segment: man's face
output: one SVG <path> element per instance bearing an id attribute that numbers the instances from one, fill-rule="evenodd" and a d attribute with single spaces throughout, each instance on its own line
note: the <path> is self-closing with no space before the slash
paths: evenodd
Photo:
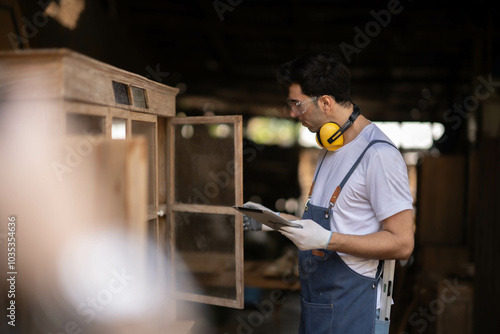
<path id="1" fill-rule="evenodd" d="M 317 106 L 315 102 L 310 100 L 311 97 L 303 94 L 301 90 L 300 85 L 296 84 L 292 84 L 289 88 L 289 100 L 293 103 L 307 101 L 300 105 L 300 110 L 306 111 L 299 115 L 290 110 L 290 114 L 292 118 L 295 118 L 302 123 L 303 126 L 308 128 L 312 132 L 317 132 L 324 123 L 324 114 L 322 110 Z"/>

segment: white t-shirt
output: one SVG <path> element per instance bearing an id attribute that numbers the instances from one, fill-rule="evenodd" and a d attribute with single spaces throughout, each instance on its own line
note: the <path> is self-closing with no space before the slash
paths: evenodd
<path id="1" fill-rule="evenodd" d="M 399 151 L 386 143 L 377 143 L 370 147 L 342 190 L 333 210 L 333 214 L 330 218 L 331 230 L 339 233 L 355 235 L 364 235 L 374 233 L 381 229 L 381 221 L 401 211 L 412 208 L 413 199 L 410 191 L 406 165 Z M 327 152 L 316 179 L 310 204 L 323 207 L 328 207 L 332 194 L 369 143 L 374 140 L 392 141 L 373 123 L 365 127 L 353 141 L 332 152 Z M 344 262 L 352 269 L 358 273 L 369 277 L 375 277 L 379 260 L 365 259 L 350 255 L 339 253 Z M 326 150 L 322 150 L 319 156 L 316 172 L 321 163 Z"/>

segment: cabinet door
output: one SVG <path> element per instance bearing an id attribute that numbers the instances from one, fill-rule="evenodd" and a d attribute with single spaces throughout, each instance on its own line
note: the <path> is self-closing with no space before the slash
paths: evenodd
<path id="1" fill-rule="evenodd" d="M 152 244 L 157 248 L 159 235 L 158 230 L 159 223 L 158 218 L 158 148 L 158 133 L 157 116 L 153 115 L 134 112 L 116 108 L 110 108 L 110 113 L 108 119 L 110 130 L 110 137 L 115 140 L 143 137 L 145 139 L 147 147 L 147 164 L 148 168 L 147 173 L 148 177 L 147 182 L 147 237 Z M 157 268 L 157 257 L 155 253 L 151 253 L 148 258 L 151 268 Z"/>
<path id="2" fill-rule="evenodd" d="M 157 185 L 158 175 L 157 162 L 158 158 L 157 154 L 158 150 L 157 135 L 157 117 L 152 115 L 130 112 L 128 132 L 132 138 L 141 136 L 146 139 L 147 146 L 148 168 L 147 201 L 148 205 L 147 222 L 147 233 L 149 241 L 157 250 L 158 240 L 158 222 L 159 224 L 157 213 L 158 204 Z M 149 264 L 152 268 L 157 268 L 157 258 L 155 253 L 152 253 L 148 258 Z"/>
<path id="3" fill-rule="evenodd" d="M 242 217 L 232 206 L 242 204 L 242 123 L 241 116 L 215 116 L 213 117 L 189 117 L 169 119 L 167 125 L 167 218 L 169 225 L 169 241 L 172 269 L 173 292 L 175 298 L 235 308 L 243 308 L 243 240 Z"/>
<path id="4" fill-rule="evenodd" d="M 157 120 L 156 116 L 136 113 L 130 112 L 130 125 L 131 137 L 140 136 L 144 137 L 146 140 L 148 148 L 148 220 L 157 220 L 157 167 Z"/>

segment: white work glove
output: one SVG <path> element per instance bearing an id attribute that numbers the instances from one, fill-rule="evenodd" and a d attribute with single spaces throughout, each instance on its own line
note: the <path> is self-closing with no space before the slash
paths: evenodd
<path id="1" fill-rule="evenodd" d="M 299 249 L 303 251 L 307 250 L 320 249 L 326 249 L 329 243 L 332 233 L 331 231 L 325 229 L 312 220 L 308 219 L 306 220 L 296 220 L 292 223 L 300 224 L 304 228 L 300 228 L 288 226 L 280 227 L 279 231 L 285 236 L 289 238 Z"/>

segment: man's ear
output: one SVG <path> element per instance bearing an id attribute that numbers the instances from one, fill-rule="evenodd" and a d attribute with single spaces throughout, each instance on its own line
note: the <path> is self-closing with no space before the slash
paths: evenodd
<path id="1" fill-rule="evenodd" d="M 325 112 L 331 111 L 333 109 L 336 102 L 335 102 L 334 98 L 328 95 L 322 95 L 318 101 L 319 107 Z"/>

